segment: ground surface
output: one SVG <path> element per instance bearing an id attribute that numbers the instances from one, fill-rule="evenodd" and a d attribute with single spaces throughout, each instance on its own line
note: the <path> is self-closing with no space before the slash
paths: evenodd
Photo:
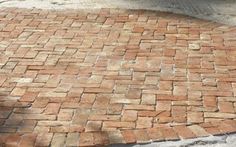
<path id="1" fill-rule="evenodd" d="M 52 9 L 85 9 L 106 8 L 110 8 L 133 9 L 139 9 L 165 11 L 183 14 L 214 21 L 225 24 L 236 25 L 236 4 L 235 0 L 144 0 L 88 0 L 0 0 L 0 7 L 12 7 L 29 8 Z"/>
<path id="2" fill-rule="evenodd" d="M 86 146 L 133 143 L 147 143 L 154 141 L 176 140 L 231 133 L 236 131 L 236 77 L 235 68 L 236 28 L 234 27 L 174 14 L 157 12 L 114 9 L 80 10 L 66 10 L 60 11 L 29 9 L 1 8 L 0 13 L 0 129 L 0 142 L 7 145 L 34 146 Z M 230 143 L 226 146 L 232 145 L 235 135 L 227 137 L 223 136 L 217 138 L 211 137 L 204 143 L 208 144 L 221 143 Z M 202 141 L 191 140 L 188 145 L 199 145 Z M 142 146 L 164 146 L 162 142 Z M 171 146 L 172 142 L 167 142 Z"/>
<path id="3" fill-rule="evenodd" d="M 236 136 L 235 134 L 231 134 L 231 135 L 211 136 L 207 137 L 203 137 L 192 139 L 185 139 L 177 141 L 169 141 L 155 142 L 144 144 L 136 144 L 122 145 L 124 144 L 116 145 L 111 145 L 111 147 L 235 147 L 236 145 L 236 141 L 235 143 Z"/>

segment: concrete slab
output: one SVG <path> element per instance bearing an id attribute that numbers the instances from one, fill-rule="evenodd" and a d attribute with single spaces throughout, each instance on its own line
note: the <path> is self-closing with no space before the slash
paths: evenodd
<path id="1" fill-rule="evenodd" d="M 187 139 L 176 141 L 155 142 L 154 142 L 147 144 L 142 144 L 124 145 L 112 145 L 109 147 L 235 147 L 236 145 L 236 134 L 229 134 L 231 135 L 215 136 L 203 137 L 192 139 Z"/>
<path id="2" fill-rule="evenodd" d="M 144 0 L 86 0 L 0 0 L 0 7 L 12 7 L 29 8 L 52 9 L 86 9 L 107 8 L 111 8 L 134 9 L 140 9 L 160 11 L 165 11 L 193 16 L 199 18 L 210 20 L 221 23 L 232 25 L 236 25 L 236 0 Z"/>

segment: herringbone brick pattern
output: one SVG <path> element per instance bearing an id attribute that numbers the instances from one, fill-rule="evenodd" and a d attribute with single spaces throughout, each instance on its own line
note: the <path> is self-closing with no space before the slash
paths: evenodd
<path id="1" fill-rule="evenodd" d="M 156 12 L 119 10 L 113 9 L 104 9 L 93 11 L 72 10 L 68 11 L 58 11 L 15 9 L 0 9 L 0 133 L 0 143 L 9 146 L 20 146 L 24 147 L 31 146 L 101 146 L 118 143 L 130 143 L 180 139 L 228 133 L 236 131 L 236 28 L 173 14 Z"/>

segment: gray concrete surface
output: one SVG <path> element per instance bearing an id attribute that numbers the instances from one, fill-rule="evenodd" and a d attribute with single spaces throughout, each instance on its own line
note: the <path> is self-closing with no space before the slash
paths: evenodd
<path id="1" fill-rule="evenodd" d="M 108 8 L 113 8 L 136 9 L 141 9 L 161 11 L 165 11 L 193 16 L 199 18 L 215 21 L 221 23 L 232 25 L 236 25 L 236 0 L 0 0 L 0 7 L 14 7 L 29 8 L 52 9 L 85 9 Z"/>
<path id="2" fill-rule="evenodd" d="M 176 141 L 155 142 L 150 143 L 146 144 L 139 144 L 121 145 L 112 145 L 109 147 L 236 147 L 236 134 L 230 134 L 230 135 L 212 136 L 199 138 L 182 140 Z"/>

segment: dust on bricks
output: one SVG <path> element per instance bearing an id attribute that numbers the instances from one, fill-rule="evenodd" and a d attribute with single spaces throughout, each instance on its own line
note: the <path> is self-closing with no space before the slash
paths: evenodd
<path id="1" fill-rule="evenodd" d="M 143 143 L 153 141 L 174 140 L 219 134 L 231 133 L 236 131 L 236 103 L 235 52 L 236 44 L 235 40 L 236 28 L 211 22 L 174 14 L 136 10 L 102 9 L 94 11 L 70 10 L 56 11 L 32 9 L 16 9 L 6 8 L 0 10 L 0 119 L 0 143 L 11 146 L 19 145 L 24 146 L 102 146 L 115 143 Z"/>

